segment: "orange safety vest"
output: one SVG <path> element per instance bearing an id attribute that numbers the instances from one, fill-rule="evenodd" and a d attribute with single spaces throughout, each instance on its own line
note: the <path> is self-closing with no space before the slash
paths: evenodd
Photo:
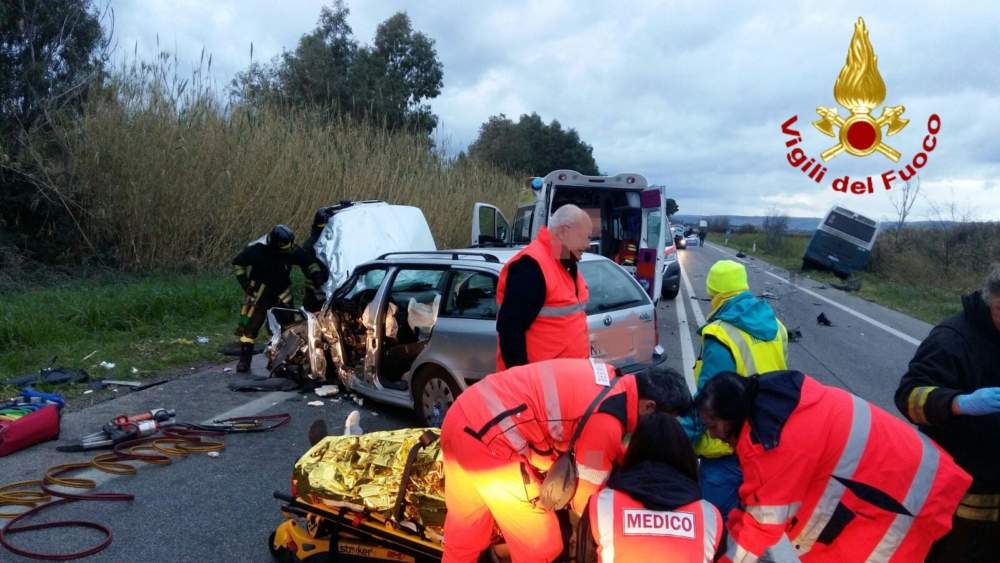
<path id="1" fill-rule="evenodd" d="M 604 386 L 601 381 L 613 381 L 616 376 L 614 367 L 599 360 L 583 359 L 555 359 L 516 367 L 490 375 L 470 387 L 459 396 L 453 406 L 464 413 L 468 425 L 465 431 L 486 445 L 491 455 L 503 459 L 521 459 L 541 470 L 546 470 L 557 454 L 565 452 L 578 422 Z M 576 509 L 582 511 L 589 496 L 604 484 L 620 451 L 623 437 L 634 430 L 638 421 L 638 394 L 634 376 L 626 375 L 619 378 L 587 422 L 587 428 L 576 442 L 575 449 L 579 481 L 574 503 Z M 607 424 L 608 419 L 598 420 L 606 414 L 617 420 Z"/>
<path id="2" fill-rule="evenodd" d="M 589 297 L 589 291 L 582 275 L 578 268 L 575 282 L 560 261 L 559 256 L 560 242 L 551 235 L 546 227 L 542 227 L 534 240 L 505 264 L 500 273 L 496 296 L 499 311 L 503 303 L 509 266 L 525 255 L 530 257 L 539 265 L 545 281 L 546 298 L 542 308 L 526 333 L 526 349 L 529 363 L 556 358 L 589 358 L 590 346 L 585 307 Z M 496 365 L 498 371 L 505 369 L 498 341 Z"/>
<path id="3" fill-rule="evenodd" d="M 713 561 L 723 533 L 723 522 L 719 510 L 705 500 L 696 501 L 670 511 L 647 510 L 643 504 L 622 491 L 606 488 L 590 498 L 589 513 L 592 534 L 597 546 L 598 561 L 602 563 L 623 562 L 653 562 L 657 561 L 702 563 Z"/>
<path id="4" fill-rule="evenodd" d="M 743 507 L 730 513 L 726 561 L 754 561 L 767 549 L 778 562 L 809 554 L 809 559 L 831 557 L 841 561 L 921 561 L 931 543 L 949 531 L 956 507 L 972 480 L 940 447 L 898 418 L 842 389 L 826 386 L 800 373 L 787 371 L 764 374 L 754 408 L 766 413 L 751 439 L 751 422 L 744 425 L 735 450 L 745 477 L 739 491 Z M 787 401 L 784 408 L 775 408 L 776 402 L 761 404 L 769 376 L 777 376 Z"/>

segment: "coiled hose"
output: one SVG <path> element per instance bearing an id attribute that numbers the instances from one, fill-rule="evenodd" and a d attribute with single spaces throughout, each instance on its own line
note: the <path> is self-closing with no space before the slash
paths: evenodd
<path id="1" fill-rule="evenodd" d="M 78 559 L 99 553 L 110 545 L 113 536 L 109 528 L 100 523 L 77 520 L 17 525 L 45 510 L 80 501 L 130 501 L 135 499 L 133 494 L 109 492 L 77 494 L 51 488 L 56 487 L 87 490 L 95 489 L 94 480 L 64 476 L 77 471 L 93 468 L 103 472 L 119 476 L 137 474 L 137 468 L 124 462 L 135 461 L 160 465 L 169 465 L 173 458 L 183 458 L 192 453 L 205 453 L 224 450 L 223 442 L 204 439 L 221 437 L 231 433 L 249 433 L 271 431 L 290 423 L 291 416 L 285 412 L 279 414 L 232 418 L 214 421 L 210 426 L 182 423 L 163 429 L 160 436 L 154 436 L 117 443 L 111 452 L 96 455 L 88 461 L 56 465 L 45 470 L 42 480 L 18 482 L 0 486 L 0 507 L 11 506 L 29 507 L 25 512 L 0 512 L 0 519 L 10 519 L 0 530 L 0 545 L 15 554 L 32 559 L 63 561 Z M 85 528 L 99 531 L 105 537 L 98 543 L 81 551 L 65 553 L 44 553 L 18 547 L 9 542 L 8 535 L 53 528 Z"/>

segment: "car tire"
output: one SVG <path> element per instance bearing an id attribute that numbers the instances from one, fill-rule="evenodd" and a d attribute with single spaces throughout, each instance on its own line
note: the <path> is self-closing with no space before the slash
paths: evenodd
<path id="1" fill-rule="evenodd" d="M 462 390 L 451 375 L 441 368 L 436 366 L 425 366 L 418 371 L 414 380 L 413 391 L 414 410 L 421 423 L 427 427 L 440 426 L 445 414 Z M 436 418 L 433 409 L 435 404 L 442 407 L 439 414 Z"/>
<path id="2" fill-rule="evenodd" d="M 664 282 L 661 289 L 661 299 L 672 300 L 676 298 L 678 294 L 680 289 L 679 284 L 675 289 L 670 290 Z"/>

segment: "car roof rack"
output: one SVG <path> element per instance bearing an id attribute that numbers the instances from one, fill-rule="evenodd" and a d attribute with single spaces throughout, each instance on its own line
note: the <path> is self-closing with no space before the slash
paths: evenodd
<path id="1" fill-rule="evenodd" d="M 390 256 L 417 256 L 421 255 L 442 256 L 449 256 L 454 260 L 459 260 L 461 256 L 469 256 L 483 258 L 486 262 L 493 263 L 500 263 L 499 257 L 489 253 L 467 252 L 441 251 L 405 251 L 403 252 L 392 252 L 384 254 L 378 257 L 377 260 L 383 260 Z"/>

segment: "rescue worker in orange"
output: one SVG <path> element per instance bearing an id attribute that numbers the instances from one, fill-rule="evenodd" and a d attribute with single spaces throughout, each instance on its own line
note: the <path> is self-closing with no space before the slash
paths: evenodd
<path id="1" fill-rule="evenodd" d="M 577 264 L 583 252 L 589 247 L 592 221 L 585 211 L 570 203 L 558 208 L 549 220 L 549 227 L 541 227 L 534 241 L 507 262 L 500 273 L 497 290 L 498 314 L 497 318 L 498 348 L 496 363 L 498 371 L 532 362 L 555 358 L 587 358 L 591 354 L 585 307 L 589 296 L 587 286 Z"/>
<path id="2" fill-rule="evenodd" d="M 932 544 L 952 527 L 951 517 L 971 482 L 970 476 L 955 463 L 951 456 L 902 420 L 844 390 L 824 385 L 798 371 L 776 371 L 746 378 L 730 372 L 720 374 L 707 383 L 696 399 L 696 407 L 711 435 L 733 446 L 745 476 L 739 491 L 742 506 L 729 513 L 727 547 L 723 562 L 755 562 L 766 550 L 771 560 L 833 561 L 845 563 L 868 561 L 889 562 L 923 562 Z"/>
<path id="3" fill-rule="evenodd" d="M 666 368 L 656 368 L 637 374 L 620 375 L 615 368 L 596 359 L 557 359 L 520 366 L 490 375 L 463 392 L 447 412 L 441 430 L 447 512 L 444 530 L 444 563 L 474 562 L 490 545 L 494 524 L 500 528 L 514 562 L 551 562 L 564 550 L 557 514 L 538 505 L 541 472 L 548 471 L 558 455 L 565 453 L 582 417 L 591 411 L 573 448 L 578 476 L 569 506 L 577 516 L 585 510 L 589 497 L 603 485 L 622 450 L 623 437 L 634 430 L 641 417 L 672 408 L 673 398 L 669 378 L 681 379 Z"/>
<path id="4" fill-rule="evenodd" d="M 631 436 L 622 467 L 611 475 L 606 487 L 591 497 L 587 514 L 581 521 L 577 562 L 582 563 L 595 560 L 604 563 L 619 561 L 653 562 L 658 561 L 701 563 L 714 560 L 724 531 L 723 519 L 718 509 L 702 497 L 698 479 L 698 462 L 684 430 L 673 416 L 662 413 L 654 413 L 642 419 Z"/>

